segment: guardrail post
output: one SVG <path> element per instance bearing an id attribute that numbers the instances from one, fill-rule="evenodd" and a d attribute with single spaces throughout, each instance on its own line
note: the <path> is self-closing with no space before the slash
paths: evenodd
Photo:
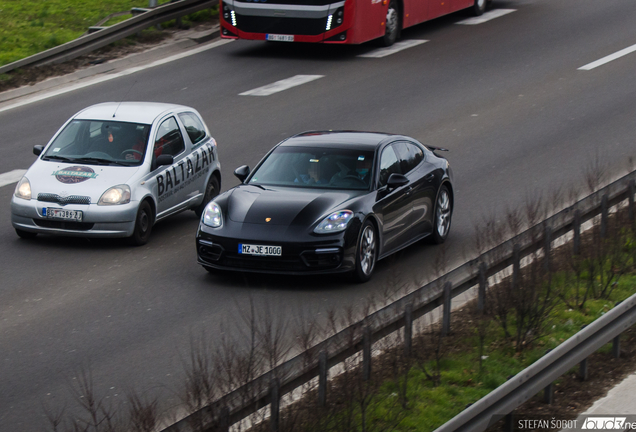
<path id="1" fill-rule="evenodd" d="M 600 230 L 601 238 L 607 238 L 608 234 L 608 195 L 604 194 L 602 198 L 601 205 L 601 225 Z"/>
<path id="2" fill-rule="evenodd" d="M 586 381 L 588 378 L 588 360 L 587 358 L 583 360 L 582 360 L 579 365 L 579 377 L 582 381 Z"/>
<path id="3" fill-rule="evenodd" d="M 319 377 L 318 400 L 319 406 L 326 406 L 327 377 L 328 370 L 327 367 L 327 352 L 323 350 L 319 354 Z"/>
<path id="4" fill-rule="evenodd" d="M 520 271 L 520 244 L 513 244 L 513 274 L 512 276 L 513 290 L 517 289 L 519 285 Z"/>
<path id="5" fill-rule="evenodd" d="M 270 400 L 271 398 L 270 406 L 270 430 L 273 432 L 279 432 L 279 424 L 280 402 L 280 395 L 279 382 L 277 378 L 273 378 L 270 384 Z"/>
<path id="6" fill-rule="evenodd" d="M 580 255 L 581 239 L 581 211 L 577 209 L 574 213 L 573 228 L 573 255 Z"/>
<path id="7" fill-rule="evenodd" d="M 514 430 L 514 412 L 511 412 L 504 417 L 504 431 L 507 432 L 513 432 Z"/>
<path id="8" fill-rule="evenodd" d="M 443 306 L 442 329 L 442 336 L 446 336 L 450 333 L 451 321 L 451 298 L 452 284 L 449 282 L 445 282 L 443 290 Z"/>
<path id="9" fill-rule="evenodd" d="M 413 316 L 413 303 L 408 303 L 405 307 L 404 320 L 405 318 L 404 335 L 404 353 L 407 358 L 411 355 L 412 345 Z"/>
<path id="10" fill-rule="evenodd" d="M 546 225 L 544 229 L 544 271 L 549 274 L 550 270 L 550 258 L 551 252 L 552 234 L 552 230 L 550 226 Z"/>
<path id="11" fill-rule="evenodd" d="M 612 351 L 614 358 L 618 359 L 620 356 L 620 334 L 613 339 L 612 350 Z"/>
<path id="12" fill-rule="evenodd" d="M 636 212 L 634 206 L 634 196 L 636 193 L 636 182 L 634 179 L 630 179 L 628 186 L 628 211 L 629 221 L 632 227 L 634 227 L 635 217 Z"/>
<path id="13" fill-rule="evenodd" d="M 555 384 L 551 383 L 549 385 L 545 387 L 544 392 L 544 403 L 552 405 L 551 404 L 553 403 L 554 395 L 554 385 Z"/>
<path id="14" fill-rule="evenodd" d="M 371 330 L 369 326 L 365 326 L 363 332 L 363 380 L 368 381 L 371 376 Z"/>
<path id="15" fill-rule="evenodd" d="M 486 284 L 487 283 L 486 274 L 487 267 L 485 263 L 479 263 L 479 274 L 478 278 L 479 282 L 478 289 L 478 300 L 477 305 L 479 313 L 483 315 L 485 308 Z"/>

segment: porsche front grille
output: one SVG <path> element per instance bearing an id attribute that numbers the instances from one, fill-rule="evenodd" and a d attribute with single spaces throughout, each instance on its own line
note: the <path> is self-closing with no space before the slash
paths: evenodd
<path id="1" fill-rule="evenodd" d="M 56 194 L 46 193 L 39 193 L 38 196 L 38 201 L 55 203 L 61 205 L 73 204 L 88 205 L 92 202 L 89 196 L 80 196 L 74 195 L 63 197 Z"/>

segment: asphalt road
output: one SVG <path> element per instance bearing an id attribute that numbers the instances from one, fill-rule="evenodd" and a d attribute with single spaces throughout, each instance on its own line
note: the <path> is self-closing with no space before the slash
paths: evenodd
<path id="1" fill-rule="evenodd" d="M 636 52 L 586 71 L 579 68 L 636 44 L 636 3 L 630 0 L 583 2 L 579 0 L 494 0 L 495 8 L 516 10 L 480 25 L 456 25 L 468 16 L 456 14 L 403 31 L 403 39 L 428 41 L 382 58 L 357 57 L 375 50 L 375 46 L 314 46 L 236 41 L 169 63 L 0 113 L 0 173 L 26 168 L 33 162 L 32 145 L 45 143 L 68 117 L 89 104 L 114 100 L 144 100 L 182 103 L 198 108 L 218 142 L 224 191 L 238 182 L 231 174 L 238 165 L 253 165 L 277 142 L 291 134 L 312 129 L 352 129 L 394 132 L 413 136 L 424 143 L 450 148 L 448 156 L 455 173 L 456 203 L 453 225 L 446 252 L 450 266 L 458 265 L 470 254 L 475 225 L 492 215 L 502 220 L 505 209 L 522 206 L 529 196 L 558 190 L 584 192 L 584 173 L 598 159 L 613 179 L 626 172 L 636 151 Z M 157 224 L 149 245 L 133 249 L 119 241 L 71 239 L 40 236 L 34 241 L 19 240 L 11 226 L 9 204 L 14 184 L 0 187 L 0 262 L 0 431 L 40 431 L 47 426 L 42 407 L 74 406 L 69 388 L 82 368 L 91 371 L 97 394 L 108 402 L 120 400 L 127 390 L 159 392 L 167 403 L 175 402 L 190 339 L 205 334 L 214 344 L 222 334 L 239 339 L 234 323 L 252 300 L 257 308 L 271 308 L 279 317 L 293 318 L 303 311 L 307 316 L 324 317 L 329 310 L 343 311 L 347 305 L 362 305 L 372 297 L 381 301 L 388 286 L 405 283 L 412 286 L 431 277 L 438 248 L 418 243 L 378 265 L 373 281 L 355 286 L 339 277 L 266 277 L 238 274 L 210 275 L 196 264 L 194 241 L 197 219 L 191 211 Z M 240 96 L 244 92 L 298 75 L 322 75 L 316 80 L 267 96 Z"/>

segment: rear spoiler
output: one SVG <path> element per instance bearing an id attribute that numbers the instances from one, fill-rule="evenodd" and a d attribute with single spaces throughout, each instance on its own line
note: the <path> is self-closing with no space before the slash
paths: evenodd
<path id="1" fill-rule="evenodd" d="M 426 145 L 427 148 L 432 151 L 450 151 L 447 149 L 430 145 Z"/>

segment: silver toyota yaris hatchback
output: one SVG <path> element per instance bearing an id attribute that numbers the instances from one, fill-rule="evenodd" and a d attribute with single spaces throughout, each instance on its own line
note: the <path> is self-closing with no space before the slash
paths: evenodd
<path id="1" fill-rule="evenodd" d="M 100 103 L 82 110 L 65 123 L 46 146 L 36 145 L 33 150 L 38 158 L 18 183 L 11 201 L 12 224 L 20 238 L 33 238 L 39 233 L 70 236 L 95 237 L 127 237 L 133 245 L 142 245 L 148 241 L 153 224 L 157 221 L 185 209 L 192 209 L 200 216 L 207 203 L 220 192 L 221 178 L 216 143 L 198 112 L 192 108 L 173 104 L 142 102 Z"/>

